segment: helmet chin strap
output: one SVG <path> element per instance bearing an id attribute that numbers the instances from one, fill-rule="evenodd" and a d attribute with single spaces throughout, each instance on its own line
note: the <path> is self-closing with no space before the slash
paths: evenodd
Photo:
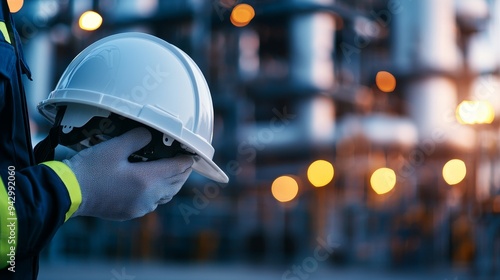
<path id="1" fill-rule="evenodd" d="M 66 106 L 61 106 L 56 115 L 54 124 L 50 130 L 46 138 L 37 144 L 34 149 L 35 158 L 35 162 L 38 164 L 43 162 L 48 161 L 54 160 L 55 153 L 55 149 L 59 143 L 59 135 L 60 131 L 59 127 L 60 125 L 66 109 Z"/>

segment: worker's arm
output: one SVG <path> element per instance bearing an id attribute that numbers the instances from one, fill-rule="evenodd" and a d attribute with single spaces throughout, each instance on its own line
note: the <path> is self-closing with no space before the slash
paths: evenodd
<path id="1" fill-rule="evenodd" d="M 52 161 L 20 170 L 16 169 L 16 165 L 10 165 L 0 172 L 0 269 L 9 266 L 9 259 L 18 260 L 38 254 L 51 239 L 60 226 L 74 213 L 81 203 L 81 195 L 80 188 L 75 176 L 69 167 L 61 162 Z"/>

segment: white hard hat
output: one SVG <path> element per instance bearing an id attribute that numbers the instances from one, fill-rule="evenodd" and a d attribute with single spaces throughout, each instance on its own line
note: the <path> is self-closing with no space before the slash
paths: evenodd
<path id="1" fill-rule="evenodd" d="M 39 111 L 50 121 L 61 128 L 61 134 L 65 137 L 90 123 L 93 118 L 106 118 L 112 115 L 146 126 L 163 134 L 163 145 L 170 146 L 175 139 L 185 151 L 196 154 L 193 169 L 202 175 L 219 182 L 228 183 L 228 177 L 212 160 L 215 149 L 211 146 L 213 130 L 213 107 L 210 92 L 203 74 L 191 58 L 178 48 L 156 37 L 146 34 L 133 32 L 109 36 L 94 43 L 81 52 L 69 65 L 60 79 L 54 91 L 38 105 Z M 97 128 L 105 132 L 113 129 L 108 123 L 104 129 L 102 121 Z M 86 136 L 91 134 L 92 127 L 82 130 Z M 64 112 L 59 121 L 56 117 L 58 111 Z"/>

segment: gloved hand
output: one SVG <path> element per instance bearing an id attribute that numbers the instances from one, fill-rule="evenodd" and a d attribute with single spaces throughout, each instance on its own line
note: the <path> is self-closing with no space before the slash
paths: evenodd
<path id="1" fill-rule="evenodd" d="M 136 128 L 122 135 L 81 151 L 70 159 L 62 161 L 72 169 L 80 185 L 82 196 L 82 203 L 73 216 L 90 216 L 113 220 L 126 220 L 142 216 L 155 210 L 158 205 L 166 203 L 178 192 L 189 176 L 193 162 L 192 156 L 178 156 L 171 158 L 147 162 L 138 162 L 132 163 L 128 161 L 129 155 L 147 145 L 151 139 L 151 134 L 146 128 Z"/>

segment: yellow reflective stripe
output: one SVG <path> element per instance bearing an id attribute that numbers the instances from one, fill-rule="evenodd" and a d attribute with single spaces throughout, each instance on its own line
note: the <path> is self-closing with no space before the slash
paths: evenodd
<path id="1" fill-rule="evenodd" d="M 11 255 L 15 258 L 15 253 L 17 246 L 17 216 L 15 208 L 15 195 L 12 199 L 8 197 L 7 190 L 0 176 L 0 243 L 0 268 L 4 268 L 8 266 Z M 13 250 L 11 250 L 11 246 Z"/>
<path id="2" fill-rule="evenodd" d="M 5 23 L 5 22 L 0 21 L 0 31 L 3 35 L 3 36 L 7 42 L 11 44 L 11 42 L 7 27 Z"/>
<path id="3" fill-rule="evenodd" d="M 50 168 L 60 177 L 67 189 L 71 201 L 71 205 L 65 216 L 65 222 L 73 215 L 73 213 L 77 210 L 81 203 L 82 199 L 81 190 L 78 182 L 75 175 L 72 171 L 67 165 L 62 162 L 58 161 L 51 161 L 42 163 Z"/>

